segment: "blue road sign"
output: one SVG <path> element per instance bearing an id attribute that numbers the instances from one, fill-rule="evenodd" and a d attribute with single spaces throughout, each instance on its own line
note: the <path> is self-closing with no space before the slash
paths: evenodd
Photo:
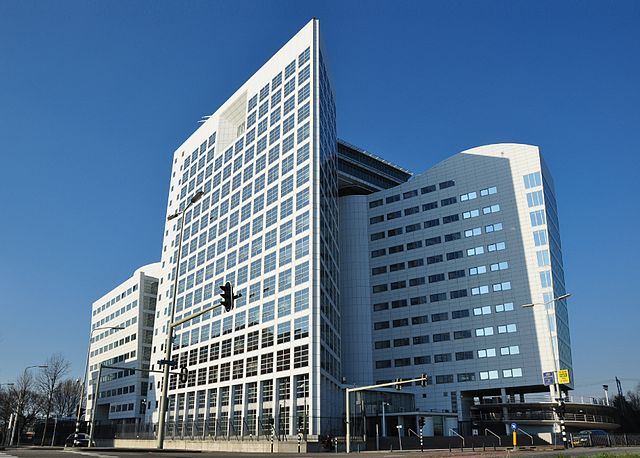
<path id="1" fill-rule="evenodd" d="M 512 422 L 510 426 L 511 427 L 511 431 L 515 432 L 517 429 L 517 423 L 513 422 Z"/>
<path id="2" fill-rule="evenodd" d="M 555 383 L 555 379 L 554 372 L 544 372 L 543 375 L 543 382 L 545 386 L 549 386 L 554 384 Z"/>

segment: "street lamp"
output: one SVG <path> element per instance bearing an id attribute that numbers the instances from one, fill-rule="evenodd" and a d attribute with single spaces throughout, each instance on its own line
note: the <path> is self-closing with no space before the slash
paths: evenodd
<path id="1" fill-rule="evenodd" d="M 559 404 L 562 397 L 560 390 L 558 379 L 559 371 L 558 361 L 559 357 L 559 348 L 558 351 L 558 358 L 556 358 L 556 354 L 551 327 L 550 326 L 550 314 L 547 305 L 569 298 L 572 294 L 566 293 L 543 303 L 535 303 L 523 304 L 522 307 L 525 308 L 533 307 L 537 305 L 541 305 L 545 307 L 547 318 L 547 327 L 549 338 L 549 342 L 551 346 L 552 357 L 554 366 L 554 384 L 549 386 L 551 400 L 553 403 L 554 397 L 552 387 L 556 394 Z M 557 412 L 554 411 L 554 418 L 557 424 Z M 563 440 L 565 447 L 566 444 L 563 433 Z"/>
<path id="2" fill-rule="evenodd" d="M 78 444 L 78 439 L 80 423 L 80 419 L 82 411 L 82 407 L 84 400 L 85 389 L 85 384 L 87 381 L 87 375 L 90 356 L 90 350 L 92 341 L 93 333 L 98 330 L 122 330 L 126 328 L 119 326 L 105 326 L 103 327 L 92 328 L 89 335 L 87 353 L 83 376 L 81 385 L 81 389 L 77 413 L 76 424 L 74 436 L 74 445 Z M 94 409 L 96 404 L 94 400 Z M 88 388 L 87 391 L 88 394 Z"/>
<path id="3" fill-rule="evenodd" d="M 183 210 L 175 213 L 167 217 L 167 222 L 180 217 L 180 232 L 178 242 L 178 247 L 174 273 L 173 274 L 173 289 L 172 300 L 170 310 L 170 318 L 168 323 L 167 336 L 165 343 L 165 353 L 160 404 L 158 426 L 157 449 L 163 449 L 165 430 L 165 419 L 167 407 L 169 373 L 170 367 L 169 362 L 171 361 L 173 340 L 173 328 L 172 323 L 175 316 L 175 309 L 177 293 L 179 270 L 182 248 L 184 225 L 185 216 L 187 211 L 191 206 L 202 198 L 205 193 L 199 189 L 191 198 Z"/>
<path id="4" fill-rule="evenodd" d="M 20 390 L 19 395 L 17 408 L 16 410 L 9 442 L 9 445 L 11 445 L 15 439 L 16 432 L 17 428 L 17 424 L 19 420 L 20 413 L 23 408 L 22 404 L 24 401 L 23 397 L 25 393 L 24 387 Z M 48 365 L 32 365 L 26 367 L 23 373 L 25 377 L 28 370 L 32 368 L 48 368 Z M 17 441 L 17 445 L 19 445 L 20 436 L 18 434 Z"/>

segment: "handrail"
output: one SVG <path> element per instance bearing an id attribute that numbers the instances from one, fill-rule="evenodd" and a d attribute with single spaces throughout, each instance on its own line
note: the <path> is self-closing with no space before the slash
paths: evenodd
<path id="1" fill-rule="evenodd" d="M 419 437 L 417 433 L 413 430 L 411 428 L 407 428 L 408 434 L 408 436 L 409 438 L 412 432 L 416 437 Z"/>
<path id="2" fill-rule="evenodd" d="M 487 428 L 485 428 L 485 436 L 487 436 L 487 432 L 488 432 L 494 436 L 498 438 L 499 446 L 501 446 L 501 437 L 498 435 L 494 433 L 494 432 Z"/>
<path id="3" fill-rule="evenodd" d="M 455 435 L 459 437 L 462 441 L 462 446 L 464 449 L 465 445 L 465 438 L 461 435 L 456 432 L 453 428 L 449 428 L 449 432 L 451 432 Z"/>
<path id="4" fill-rule="evenodd" d="M 517 429 L 517 430 L 529 437 L 531 440 L 531 445 L 535 444 L 534 443 L 534 439 L 533 436 L 526 432 L 520 428 Z"/>

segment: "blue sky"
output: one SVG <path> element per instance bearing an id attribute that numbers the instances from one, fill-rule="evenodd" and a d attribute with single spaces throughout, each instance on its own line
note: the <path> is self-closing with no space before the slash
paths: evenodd
<path id="1" fill-rule="evenodd" d="M 418 173 L 460 150 L 487 143 L 516 142 L 539 144 L 556 180 L 564 253 L 567 289 L 573 294 L 569 304 L 577 394 L 600 393 L 600 383 L 613 385 L 616 374 L 628 390 L 640 382 L 640 357 L 637 334 L 640 317 L 638 296 L 632 289 L 640 272 L 635 227 L 640 225 L 637 180 L 640 109 L 640 2 L 406 1 L 371 2 L 357 1 L 134 1 L 128 2 L 3 0 L 0 4 L 0 241 L 0 384 L 10 380 L 26 365 L 39 363 L 56 350 L 73 362 L 73 375 L 81 375 L 84 362 L 91 303 L 126 278 L 139 266 L 159 259 L 172 153 L 198 126 L 197 120 L 211 113 L 313 16 L 319 17 L 336 89 L 339 136 Z"/>

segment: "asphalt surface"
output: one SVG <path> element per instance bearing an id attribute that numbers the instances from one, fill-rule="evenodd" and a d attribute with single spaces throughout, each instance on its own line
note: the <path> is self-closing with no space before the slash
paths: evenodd
<path id="1" fill-rule="evenodd" d="M 451 454 L 448 450 L 429 450 L 422 453 L 414 450 L 401 452 L 397 451 L 364 452 L 359 454 L 379 458 L 435 457 L 464 458 L 480 457 L 485 458 L 494 457 L 509 458 L 515 455 L 528 458 L 551 458 L 560 456 L 569 457 L 600 455 L 618 456 L 629 455 L 640 455 L 640 447 L 617 447 L 607 448 L 595 447 L 593 448 L 579 448 L 567 450 L 543 450 L 500 451 L 474 452 L 470 450 L 462 452 L 454 450 Z M 8 449 L 0 450 L 0 458 L 116 458 L 146 458 L 162 456 L 180 458 L 195 458 L 222 457 L 245 458 L 272 457 L 275 455 L 263 453 L 195 452 L 180 452 L 172 451 L 163 453 L 157 451 L 107 450 L 73 450 L 30 448 Z M 345 456 L 344 453 L 312 453 L 308 454 L 276 454 L 276 455 L 293 457 L 302 455 L 315 458 L 330 458 L 337 455 Z"/>

